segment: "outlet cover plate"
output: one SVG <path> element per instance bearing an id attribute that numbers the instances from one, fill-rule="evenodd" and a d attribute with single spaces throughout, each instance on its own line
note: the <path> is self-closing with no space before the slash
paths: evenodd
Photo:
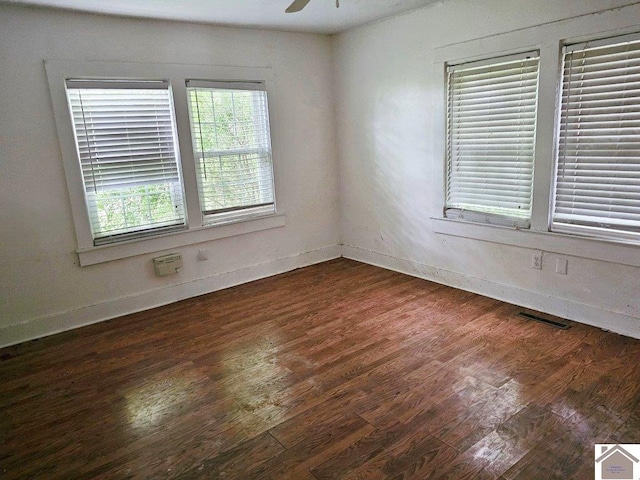
<path id="1" fill-rule="evenodd" d="M 540 270 L 542 270 L 542 264 L 543 252 L 541 251 L 537 251 L 539 252 L 534 252 L 532 258 L 532 268 Z"/>

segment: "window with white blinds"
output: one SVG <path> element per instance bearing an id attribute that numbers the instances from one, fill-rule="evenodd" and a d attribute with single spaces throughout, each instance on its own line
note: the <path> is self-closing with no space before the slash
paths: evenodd
<path id="1" fill-rule="evenodd" d="M 82 175 L 91 228 L 95 245 L 109 243 L 183 228 L 186 224 L 182 185 L 179 170 L 173 106 L 168 81 L 117 81 L 77 80 L 69 79 L 65 83 Z"/>
<path id="2" fill-rule="evenodd" d="M 619 37 L 595 43 L 566 46 L 564 55 L 556 173 L 555 198 L 552 220 L 552 231 L 623 240 L 640 240 L 640 42 L 637 37 L 633 39 Z"/>
<path id="3" fill-rule="evenodd" d="M 257 215 L 274 214 L 275 208 L 271 144 L 267 97 L 264 82 L 222 82 L 187 80 L 187 89 L 193 147 L 197 168 L 200 202 L 205 221 L 214 222 L 224 222 Z"/>
<path id="4" fill-rule="evenodd" d="M 529 227 L 531 214 L 535 132 L 537 104 L 539 52 L 531 52 L 515 56 L 496 58 L 485 61 L 447 66 L 447 168 L 445 216 L 449 218 L 461 218 L 466 220 L 525 228 Z"/>

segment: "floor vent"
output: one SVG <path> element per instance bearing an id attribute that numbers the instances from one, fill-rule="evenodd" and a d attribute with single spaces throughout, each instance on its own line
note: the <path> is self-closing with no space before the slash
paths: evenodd
<path id="1" fill-rule="evenodd" d="M 517 315 L 524 318 L 532 320 L 552 326 L 561 329 L 565 330 L 570 328 L 570 326 L 566 324 L 552 320 L 541 317 L 524 312 L 517 313 Z"/>

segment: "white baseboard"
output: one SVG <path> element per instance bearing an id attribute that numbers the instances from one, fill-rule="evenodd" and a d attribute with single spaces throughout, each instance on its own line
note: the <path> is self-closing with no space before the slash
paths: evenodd
<path id="1" fill-rule="evenodd" d="M 551 296 L 454 272 L 437 268 L 409 260 L 398 258 L 352 246 L 344 245 L 341 250 L 344 257 L 464 290 L 524 307 L 571 320 L 635 338 L 640 339 L 640 319 L 572 300 Z"/>
<path id="2" fill-rule="evenodd" d="M 335 245 L 321 249 L 275 260 L 188 282 L 107 301 L 102 303 L 38 318 L 22 323 L 0 328 L 0 348 L 153 308 L 303 267 L 337 258 L 344 257 L 475 293 L 621 334 L 640 339 L 640 319 L 571 300 L 546 295 L 430 266 L 413 261 L 394 257 L 356 247 Z"/>
<path id="3" fill-rule="evenodd" d="M 30 320 L 26 322 L 0 328 L 0 348 L 39 338 L 129 314 L 149 309 L 267 277 L 282 273 L 298 268 L 341 257 L 341 245 L 336 245 L 321 249 L 279 259 L 187 282 L 124 297 L 114 299 L 101 303 Z"/>

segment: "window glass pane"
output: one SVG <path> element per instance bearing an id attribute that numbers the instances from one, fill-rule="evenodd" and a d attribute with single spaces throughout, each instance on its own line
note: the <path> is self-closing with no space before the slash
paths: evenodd
<path id="1" fill-rule="evenodd" d="M 448 68 L 447 149 L 447 179 L 446 216 L 452 218 L 464 218 L 469 220 L 528 227 L 531 213 L 533 170 L 539 58 L 531 54 L 517 59 L 497 59 L 493 62 L 485 62 L 481 65 L 461 65 Z"/>
<path id="2" fill-rule="evenodd" d="M 104 88 L 108 82 L 101 82 L 98 89 L 90 85 L 85 88 L 75 87 L 80 81 L 72 81 L 74 88 L 68 88 L 67 92 L 73 123 L 77 150 L 80 161 L 90 222 L 95 244 L 107 243 L 184 226 L 185 220 L 183 196 L 177 157 L 174 118 L 171 97 L 167 85 L 160 88 L 122 88 L 116 83 L 110 88 Z"/>
<path id="3" fill-rule="evenodd" d="M 216 221 L 228 220 L 251 215 L 275 212 L 270 134 L 266 91 L 262 90 L 199 87 L 188 87 L 189 107 L 193 145 L 198 169 L 199 190 L 203 214 Z"/>
<path id="4" fill-rule="evenodd" d="M 557 166 L 552 230 L 561 232 L 616 239 L 640 241 L 640 41 L 623 42 L 619 38 L 608 45 L 591 48 L 584 46 L 566 49 L 562 81 L 562 99 L 557 150 Z"/>

